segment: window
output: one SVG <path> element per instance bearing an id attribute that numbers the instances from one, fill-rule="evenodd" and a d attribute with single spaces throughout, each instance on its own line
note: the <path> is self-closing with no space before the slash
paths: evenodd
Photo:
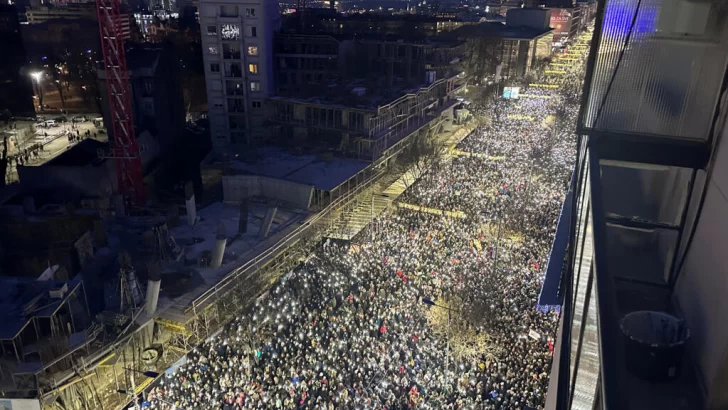
<path id="1" fill-rule="evenodd" d="M 239 25 L 233 24 L 225 24 L 221 26 L 221 35 L 223 40 L 238 40 L 240 37 L 240 29 Z"/>
<path id="2" fill-rule="evenodd" d="M 243 99 L 235 98 L 228 98 L 228 112 L 239 113 L 243 113 L 244 111 L 244 101 Z"/>
<path id="3" fill-rule="evenodd" d="M 251 81 L 250 84 L 250 90 L 253 91 L 260 91 L 260 82 L 258 81 Z"/>
<path id="4" fill-rule="evenodd" d="M 249 73 L 254 74 L 258 74 L 259 70 L 258 69 L 258 64 L 252 63 L 250 63 L 248 69 L 249 69 Z"/>
<path id="5" fill-rule="evenodd" d="M 229 128 L 235 130 L 241 130 L 245 128 L 245 117 L 241 116 L 229 116 Z"/>
<path id="6" fill-rule="evenodd" d="M 220 65 L 217 63 L 214 63 L 210 64 L 210 71 L 214 73 L 219 73 L 220 71 Z"/>
<path id="7" fill-rule="evenodd" d="M 257 37 L 257 29 L 254 25 L 252 28 L 251 26 L 251 37 Z"/>
<path id="8" fill-rule="evenodd" d="M 262 102 L 260 101 L 252 101 L 251 106 L 252 104 L 252 108 L 261 108 L 262 106 Z"/>
<path id="9" fill-rule="evenodd" d="M 226 81 L 226 95 L 231 96 L 240 96 L 244 95 L 244 86 L 242 82 L 230 81 Z"/>
<path id="10" fill-rule="evenodd" d="M 237 17 L 239 13 L 237 12 L 239 11 L 238 6 L 232 5 L 221 5 L 220 8 L 220 16 L 223 17 Z"/>
<path id="11" fill-rule="evenodd" d="M 215 108 L 223 108 L 223 104 L 221 103 L 214 103 L 213 106 Z"/>
<path id="12" fill-rule="evenodd" d="M 246 17 L 251 18 L 252 18 L 256 17 L 255 10 L 254 8 L 247 8 L 245 9 L 246 13 Z"/>
<path id="13" fill-rule="evenodd" d="M 225 77 L 239 78 L 242 77 L 242 73 L 241 66 L 239 63 L 225 63 Z"/>
<path id="14" fill-rule="evenodd" d="M 218 50 L 217 46 L 209 46 L 208 49 L 208 53 L 211 55 L 218 55 Z"/>
<path id="15" fill-rule="evenodd" d="M 248 55 L 253 56 L 257 56 L 258 54 L 258 47 L 256 46 L 248 46 Z"/>
<path id="16" fill-rule="evenodd" d="M 215 26 L 207 26 L 207 35 L 210 36 L 216 36 L 217 34 L 217 27 Z"/>
<path id="17" fill-rule="evenodd" d="M 241 59 L 240 47 L 238 44 L 230 43 L 224 43 L 223 46 L 223 59 Z"/>

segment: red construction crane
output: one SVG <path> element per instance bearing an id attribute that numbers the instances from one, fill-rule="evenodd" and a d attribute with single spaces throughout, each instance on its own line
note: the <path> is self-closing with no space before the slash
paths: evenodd
<path id="1" fill-rule="evenodd" d="M 96 4 L 106 79 L 111 124 L 106 124 L 113 136 L 113 146 L 108 154 L 103 155 L 115 160 L 118 183 L 118 189 L 125 199 L 138 206 L 144 205 L 143 173 L 139 147 L 135 135 L 131 99 L 132 95 L 127 67 L 120 9 L 120 0 L 96 0 Z"/>

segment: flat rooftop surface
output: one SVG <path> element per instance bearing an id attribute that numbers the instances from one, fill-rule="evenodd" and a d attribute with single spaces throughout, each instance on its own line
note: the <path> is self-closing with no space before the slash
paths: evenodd
<path id="1" fill-rule="evenodd" d="M 370 162 L 348 158 L 319 156 L 313 154 L 295 155 L 275 147 L 263 147 L 241 154 L 236 154 L 228 149 L 224 152 L 213 152 L 209 158 L 208 165 L 220 164 L 233 171 L 238 173 L 264 176 L 314 186 L 315 188 L 328 191 L 333 189 L 367 167 Z"/>
<path id="2" fill-rule="evenodd" d="M 307 214 L 302 210 L 278 207 L 267 237 L 261 239 L 259 232 L 268 208 L 264 203 L 250 203 L 248 208 L 247 232 L 239 233 L 240 210 L 239 206 L 220 203 L 215 203 L 198 211 L 197 214 L 200 219 L 194 226 L 190 226 L 181 221 L 181 225 L 170 229 L 170 233 L 180 247 L 184 248 L 184 261 L 165 262 L 162 266 L 162 279 L 159 303 L 159 315 L 164 318 L 184 322 L 184 309 L 194 300 L 203 294 L 229 273 L 252 259 L 280 237 L 294 229 Z M 218 226 L 222 226 L 228 239 L 222 266 L 218 268 L 200 267 L 197 262 L 199 256 L 208 251 L 214 251 Z"/>

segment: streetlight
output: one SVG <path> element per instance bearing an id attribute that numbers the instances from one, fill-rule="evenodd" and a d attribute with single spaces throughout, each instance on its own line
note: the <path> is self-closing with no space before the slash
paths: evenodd
<path id="1" fill-rule="evenodd" d="M 36 85 L 39 101 L 39 105 L 41 112 L 43 109 L 43 99 L 42 88 L 40 84 L 40 81 L 43 75 L 43 71 L 37 71 L 35 72 L 31 72 L 30 75 L 33 79 Z"/>

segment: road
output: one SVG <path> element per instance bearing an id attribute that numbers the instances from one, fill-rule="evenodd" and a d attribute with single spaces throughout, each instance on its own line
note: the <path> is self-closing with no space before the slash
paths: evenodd
<path id="1" fill-rule="evenodd" d="M 34 136 L 23 141 L 16 145 L 12 143 L 7 156 L 14 158 L 9 164 L 6 176 L 6 183 L 18 182 L 17 164 L 18 164 L 17 158 L 36 144 L 43 146 L 43 150 L 39 151 L 37 157 L 31 155 L 27 155 L 27 161 L 23 159 L 23 165 L 31 165 L 36 166 L 44 164 L 67 150 L 82 140 L 88 131 L 91 138 L 104 142 L 108 140 L 107 134 L 101 130 L 95 127 L 92 121 L 87 121 L 79 123 L 73 124 L 68 122 L 56 127 L 37 127 Z M 76 135 L 76 130 L 81 138 L 73 141 L 69 141 L 68 134 Z"/>

